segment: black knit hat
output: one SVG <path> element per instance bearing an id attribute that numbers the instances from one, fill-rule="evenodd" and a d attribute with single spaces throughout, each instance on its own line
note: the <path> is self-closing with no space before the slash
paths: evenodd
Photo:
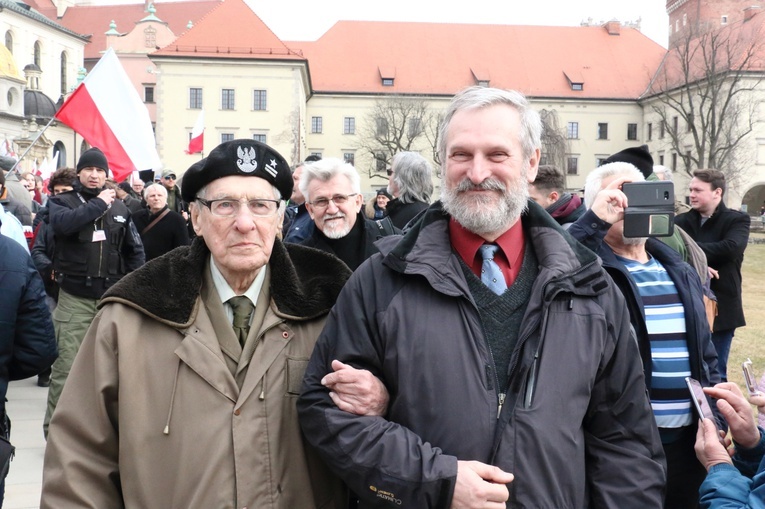
<path id="1" fill-rule="evenodd" d="M 0 156 L 0 169 L 7 171 L 11 171 L 9 170 L 15 165 L 16 161 L 16 160 L 10 157 L 6 156 Z"/>
<path id="2" fill-rule="evenodd" d="M 77 164 L 76 170 L 78 174 L 83 168 L 90 167 L 94 167 L 102 169 L 108 173 L 109 167 L 106 157 L 100 149 L 96 147 L 93 147 L 83 152 Z"/>
<path id="3" fill-rule="evenodd" d="M 648 145 L 641 145 L 643 146 L 629 148 L 616 153 L 607 158 L 602 164 L 606 164 L 616 162 L 625 162 L 634 165 L 647 179 L 653 172 L 653 160 L 648 150 Z"/>
<path id="4" fill-rule="evenodd" d="M 283 198 L 288 198 L 292 194 L 293 182 L 291 171 L 285 159 L 277 152 L 266 144 L 248 139 L 240 139 L 222 143 L 212 150 L 201 165 L 202 161 L 193 165 L 184 173 L 181 186 L 183 200 L 189 203 L 195 201 L 197 193 L 200 189 L 214 180 L 228 176 L 250 176 L 263 178 L 277 188 Z"/>
<path id="5" fill-rule="evenodd" d="M 394 199 L 393 198 L 390 193 L 388 193 L 386 189 L 379 189 L 377 190 L 377 194 L 378 196 L 382 195 L 385 196 L 390 200 Z"/>

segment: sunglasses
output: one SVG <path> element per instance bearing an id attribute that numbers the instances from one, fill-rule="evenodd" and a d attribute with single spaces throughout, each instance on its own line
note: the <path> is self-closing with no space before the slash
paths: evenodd
<path id="1" fill-rule="evenodd" d="M 162 177 L 166 180 L 175 180 L 176 178 L 176 176 L 174 175 L 169 175 L 165 177 Z"/>

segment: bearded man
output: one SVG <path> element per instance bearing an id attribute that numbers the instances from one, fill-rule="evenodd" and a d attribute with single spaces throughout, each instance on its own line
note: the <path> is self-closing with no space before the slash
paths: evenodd
<path id="1" fill-rule="evenodd" d="M 665 477 L 662 448 L 649 403 L 637 345 L 631 337 L 626 304 L 594 254 L 568 236 L 546 212 L 528 199 L 528 185 L 536 176 L 540 152 L 541 119 L 520 93 L 474 86 L 454 97 L 441 128 L 442 196 L 403 237 L 389 237 L 376 243 L 380 251 L 357 269 L 343 289 L 312 354 L 298 405 L 303 433 L 325 461 L 360 498 L 363 506 L 391 502 L 402 507 L 543 507 L 640 508 L 661 506 Z M 382 416 L 354 416 L 332 403 L 347 365 L 370 370 L 390 391 L 390 404 Z"/>

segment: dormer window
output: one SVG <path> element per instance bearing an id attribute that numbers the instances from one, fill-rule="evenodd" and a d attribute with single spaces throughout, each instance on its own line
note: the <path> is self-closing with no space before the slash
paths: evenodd
<path id="1" fill-rule="evenodd" d="M 385 67 L 381 66 L 378 67 L 379 73 L 381 80 L 382 86 L 391 87 L 394 85 L 395 73 L 395 67 Z"/>
<path id="2" fill-rule="evenodd" d="M 583 89 L 583 83 L 571 83 L 571 89 L 575 91 L 582 91 Z"/>
<path id="3" fill-rule="evenodd" d="M 572 70 L 564 70 L 564 75 L 568 81 L 572 91 L 583 91 L 584 85 L 584 78 L 581 72 L 577 70 Z"/>
<path id="4" fill-rule="evenodd" d="M 480 87 L 490 87 L 490 74 L 487 69 L 477 68 L 471 67 L 471 71 L 476 85 Z"/>

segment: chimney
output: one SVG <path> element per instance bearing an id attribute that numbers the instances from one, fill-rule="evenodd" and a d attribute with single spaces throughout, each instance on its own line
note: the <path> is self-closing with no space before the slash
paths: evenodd
<path id="1" fill-rule="evenodd" d="M 760 6 L 751 6 L 744 9 L 744 21 L 748 21 L 751 19 L 760 12 L 761 8 Z"/>
<path id="2" fill-rule="evenodd" d="M 605 23 L 604 27 L 609 35 L 620 35 L 621 23 L 617 20 L 612 20 Z"/>

